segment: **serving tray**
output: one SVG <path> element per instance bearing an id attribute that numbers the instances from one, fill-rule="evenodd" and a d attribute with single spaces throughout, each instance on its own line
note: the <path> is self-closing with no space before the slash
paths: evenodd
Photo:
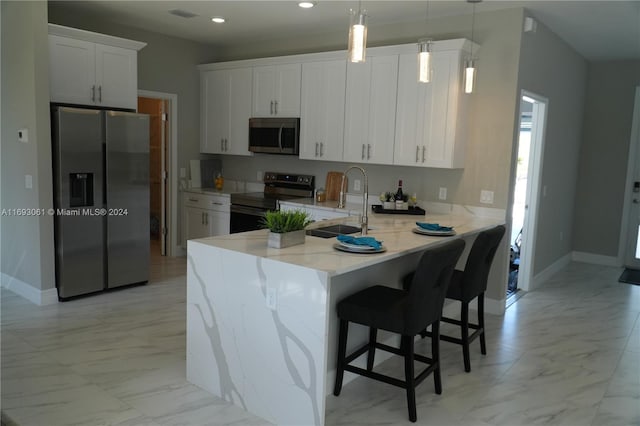
<path id="1" fill-rule="evenodd" d="M 419 215 L 424 215 L 426 214 L 425 210 L 419 207 L 420 206 L 409 207 L 408 210 L 392 210 L 384 209 L 382 205 L 376 204 L 372 205 L 373 213 L 392 214 L 396 214 Z"/>

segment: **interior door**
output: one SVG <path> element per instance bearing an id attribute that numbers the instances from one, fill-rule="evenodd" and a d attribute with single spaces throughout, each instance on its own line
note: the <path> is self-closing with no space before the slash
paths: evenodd
<path id="1" fill-rule="evenodd" d="M 626 186 L 630 192 L 630 202 L 627 203 L 628 224 L 627 229 L 627 241 L 625 253 L 625 266 L 632 269 L 640 270 L 640 86 L 636 90 L 635 104 L 631 136 L 629 155 L 628 179 L 630 183 Z"/>

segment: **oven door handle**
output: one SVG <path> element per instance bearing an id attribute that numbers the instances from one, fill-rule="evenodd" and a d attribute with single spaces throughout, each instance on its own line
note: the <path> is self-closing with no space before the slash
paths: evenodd
<path id="1" fill-rule="evenodd" d="M 279 131 L 278 138 L 279 148 L 281 152 L 283 151 L 282 142 L 282 137 L 283 129 L 284 125 L 281 125 Z"/>
<path id="2" fill-rule="evenodd" d="M 265 209 L 256 208 L 244 206 L 236 205 L 231 204 L 230 211 L 232 213 L 237 213 L 263 217 L 265 213 Z"/>

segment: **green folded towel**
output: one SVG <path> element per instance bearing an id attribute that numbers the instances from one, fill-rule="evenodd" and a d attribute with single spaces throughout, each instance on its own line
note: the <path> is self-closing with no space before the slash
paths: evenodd
<path id="1" fill-rule="evenodd" d="M 416 222 L 416 225 L 423 229 L 431 231 L 441 231 L 445 232 L 452 231 L 454 227 L 442 226 L 438 225 L 440 224 L 434 223 L 430 223 Z"/>
<path id="2" fill-rule="evenodd" d="M 350 244 L 365 246 L 369 246 L 379 250 L 382 246 L 381 242 L 372 237 L 353 237 L 353 236 L 341 234 L 337 236 L 338 241 Z"/>

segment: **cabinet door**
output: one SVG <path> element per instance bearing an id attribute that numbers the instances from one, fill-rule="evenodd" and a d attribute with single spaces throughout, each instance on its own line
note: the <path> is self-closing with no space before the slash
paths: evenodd
<path id="1" fill-rule="evenodd" d="M 209 71 L 201 73 L 201 142 L 200 151 L 203 153 L 211 153 L 215 154 L 222 153 L 225 147 L 225 140 L 228 136 L 229 110 L 228 108 L 229 92 L 229 70 L 220 70 L 218 71 Z"/>
<path id="2" fill-rule="evenodd" d="M 396 113 L 396 124 L 394 154 L 394 165 L 425 166 L 426 158 L 426 147 L 431 139 L 430 132 L 434 131 L 434 126 L 445 124 L 432 120 L 433 103 L 432 90 L 434 82 L 425 84 L 417 82 L 417 54 L 404 54 L 399 57 L 398 90 Z M 440 73 L 438 69 L 434 76 Z"/>
<path id="3" fill-rule="evenodd" d="M 210 210 L 206 210 L 206 222 L 208 229 L 208 235 L 211 236 L 228 235 L 230 232 L 230 213 Z"/>
<path id="4" fill-rule="evenodd" d="M 94 104 L 95 92 L 95 52 L 94 43 L 52 35 L 49 35 L 50 97 L 52 102 L 56 102 L 89 105 Z"/>
<path id="5" fill-rule="evenodd" d="M 137 52 L 133 50 L 118 47 L 95 44 L 96 72 L 96 103 L 100 106 L 133 109 L 137 109 Z"/>
<path id="6" fill-rule="evenodd" d="M 251 91 L 252 77 L 252 72 L 251 68 L 244 68 L 240 69 L 229 70 L 228 86 L 229 90 L 228 99 L 228 133 L 225 153 L 236 155 L 253 155 L 248 149 L 248 132 L 249 126 L 248 122 L 251 115 L 251 107 L 252 95 Z"/>
<path id="7" fill-rule="evenodd" d="M 439 52 L 433 59 L 433 83 L 431 103 L 426 103 L 431 110 L 429 116 L 430 122 L 426 123 L 425 136 L 426 152 L 425 165 L 431 167 L 454 168 L 463 167 L 464 159 L 466 116 L 460 97 L 465 97 L 461 92 L 461 68 L 462 64 L 459 52 Z"/>
<path id="8" fill-rule="evenodd" d="M 347 79 L 345 115 L 344 159 L 348 161 L 377 163 L 382 164 L 393 164 L 393 149 L 395 129 L 395 116 L 398 70 L 398 55 L 373 57 L 364 64 L 360 63 L 347 65 Z"/>
<path id="9" fill-rule="evenodd" d="M 300 158 L 332 161 L 338 161 L 342 160 L 344 128 L 345 87 L 346 83 L 346 60 L 340 61 L 305 63 L 302 67 L 301 116 L 301 129 Z"/>
<path id="10" fill-rule="evenodd" d="M 277 116 L 284 117 L 300 117 L 301 77 L 301 64 L 288 64 L 277 67 L 276 78 L 276 95 L 275 99 L 276 103 L 275 108 Z"/>
<path id="11" fill-rule="evenodd" d="M 300 100 L 301 64 L 286 64 L 284 65 L 255 67 L 253 70 L 253 100 L 252 115 L 255 117 L 271 117 L 275 116 L 288 117 L 298 117 L 300 113 Z"/>
<path id="12" fill-rule="evenodd" d="M 201 238 L 209 236 L 210 231 L 206 221 L 207 210 L 190 207 L 185 207 L 185 240 Z"/>

